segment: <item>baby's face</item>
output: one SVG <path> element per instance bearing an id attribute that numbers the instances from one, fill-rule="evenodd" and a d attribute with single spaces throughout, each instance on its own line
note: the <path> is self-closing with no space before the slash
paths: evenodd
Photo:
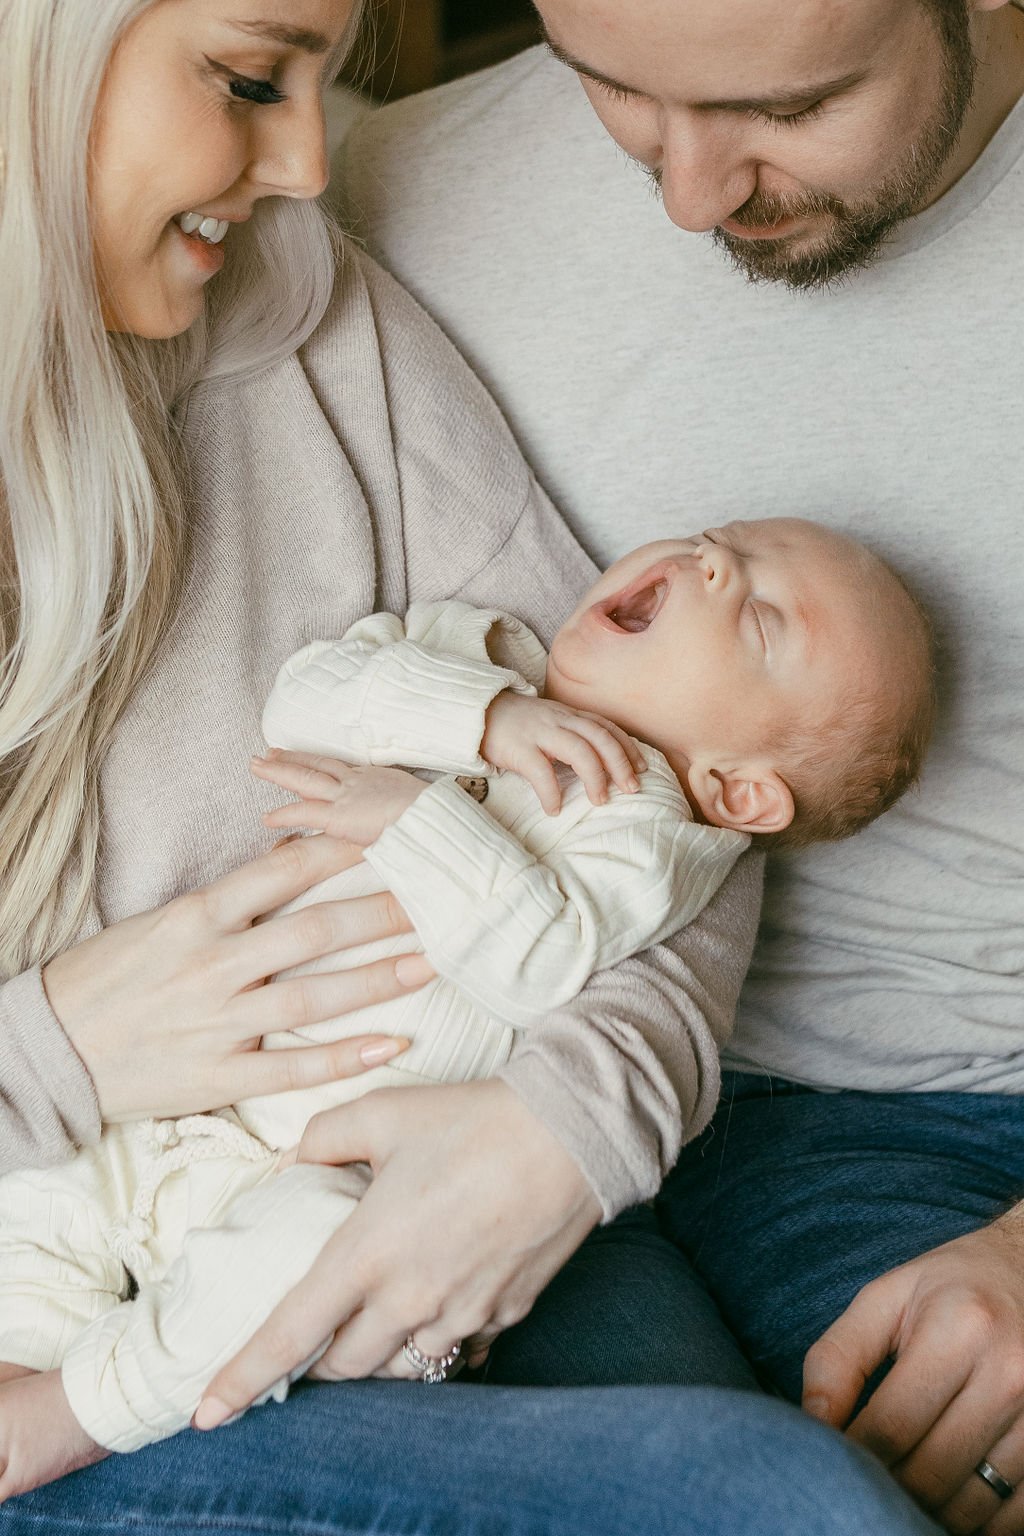
<path id="1" fill-rule="evenodd" d="M 799 519 L 735 522 L 693 537 L 649 544 L 624 557 L 605 573 L 555 638 L 548 669 L 547 693 L 563 702 L 602 714 L 664 752 L 677 772 L 700 760 L 719 769 L 750 761 L 774 769 L 769 745 L 786 725 L 828 720 L 844 690 L 882 670 L 877 615 L 867 597 L 875 595 L 865 573 L 868 556 L 853 542 Z"/>

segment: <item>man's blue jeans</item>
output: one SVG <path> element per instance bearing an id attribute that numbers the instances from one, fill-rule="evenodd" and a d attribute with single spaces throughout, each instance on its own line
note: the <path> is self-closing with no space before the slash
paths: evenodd
<path id="1" fill-rule="evenodd" d="M 822 1093 L 761 1076 L 730 1074 L 711 1127 L 685 1151 L 658 1200 L 663 1229 L 687 1255 L 765 1386 L 798 1402 L 804 1354 L 868 1281 L 942 1244 L 985 1225 L 1024 1196 L 1024 1101 L 1015 1096 L 953 1093 L 923 1094 Z"/>

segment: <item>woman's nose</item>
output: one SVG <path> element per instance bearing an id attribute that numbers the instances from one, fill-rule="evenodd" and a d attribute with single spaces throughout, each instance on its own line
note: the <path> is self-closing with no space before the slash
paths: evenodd
<path id="1" fill-rule="evenodd" d="M 325 191 L 329 181 L 329 165 L 326 142 L 326 125 L 322 98 L 318 95 L 307 101 L 292 100 L 267 110 L 268 128 L 252 171 L 252 179 L 265 190 L 265 194 L 304 199 L 315 199 Z"/>

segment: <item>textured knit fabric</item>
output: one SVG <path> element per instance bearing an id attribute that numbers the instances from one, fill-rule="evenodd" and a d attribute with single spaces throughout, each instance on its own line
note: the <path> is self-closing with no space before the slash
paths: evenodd
<path id="1" fill-rule="evenodd" d="M 404 613 L 413 602 L 458 596 L 475 605 L 508 607 L 548 642 L 595 571 L 536 486 L 493 405 L 433 325 L 390 279 L 360 257 L 345 263 L 332 310 L 302 354 L 249 378 L 206 387 L 193 396 L 184 429 L 193 478 L 192 549 L 180 614 L 149 674 L 122 719 L 104 770 L 102 844 L 93 927 L 151 907 L 227 872 L 272 845 L 260 818 L 276 796 L 248 773 L 248 758 L 261 748 L 260 713 L 283 659 L 319 636 L 340 634 L 375 608 Z M 682 1142 L 706 1123 L 719 1090 L 717 1047 L 727 1036 L 753 939 L 762 860 L 747 854 L 706 910 L 678 939 L 594 976 L 578 1000 L 540 1019 L 501 1075 L 570 1151 L 595 1189 L 606 1216 L 654 1192 Z M 100 1130 L 88 1081 L 32 979 L 16 978 L 0 991 L 5 1068 L 0 1153 L 6 1168 L 59 1161 Z"/>
<path id="2" fill-rule="evenodd" d="M 1024 432 L 1024 311 L 1017 276 L 1024 239 L 1024 102 L 1014 108 L 971 169 L 933 206 L 899 227 L 875 265 L 825 292 L 793 293 L 776 284 L 749 285 L 706 237 L 674 228 L 641 174 L 605 134 L 572 73 L 538 49 L 503 66 L 369 116 L 355 129 L 339 172 L 373 249 L 428 307 L 492 389 L 532 466 L 588 550 L 604 564 L 645 540 L 690 533 L 742 516 L 805 515 L 862 538 L 904 572 L 933 617 L 940 648 L 938 729 L 921 788 L 851 843 L 772 856 L 763 927 L 726 1060 L 820 1086 L 1024 1092 L 1024 606 Z"/>
<path id="3" fill-rule="evenodd" d="M 495 1075 L 513 1047 L 512 1027 L 526 1029 L 580 992 L 590 975 L 658 941 L 697 918 L 750 840 L 734 831 L 695 824 L 677 780 L 661 754 L 645 745 L 648 767 L 635 796 L 612 791 L 608 804 L 594 807 L 574 774 L 562 772 L 563 803 L 557 817 L 545 814 L 532 787 L 516 774 L 496 774 L 480 755 L 486 708 L 503 687 L 534 694 L 543 687 L 546 658 L 542 645 L 522 622 L 498 611 L 451 602 L 415 604 L 404 619 L 382 613 L 358 622 L 340 642 L 316 641 L 284 664 L 263 714 L 264 735 L 275 746 L 360 761 L 438 769 L 445 773 L 364 853 L 364 862 L 311 889 L 286 910 L 388 888 L 411 916 L 416 933 L 320 958 L 285 974 L 291 976 L 348 968 L 386 954 L 423 948 L 440 976 L 424 989 L 335 1020 L 265 1037 L 264 1047 L 277 1048 L 377 1031 L 407 1037 L 414 1043 L 402 1058 L 363 1077 L 248 1102 L 237 1107 L 244 1124 L 275 1149 L 294 1145 L 311 1115 L 383 1085 Z M 489 779 L 486 805 L 478 805 L 451 776 L 478 775 Z"/>
<path id="4" fill-rule="evenodd" d="M 59 1369 L 72 1412 L 94 1440 L 108 1449 L 129 1453 L 185 1428 L 213 1374 L 225 1365 L 311 1267 L 324 1244 L 350 1214 L 367 1181 L 359 1168 L 294 1167 L 277 1174 L 275 1157 L 227 1115 L 109 1127 L 99 1142 L 62 1167 L 9 1175 L 0 1181 L 0 1212 L 4 1249 L 0 1275 L 0 1358 L 41 1371 Z M 271 1393 L 281 1399 L 288 1385 L 282 1381 Z M 129 1299 L 131 1281 L 139 1291 Z"/>
<path id="5" fill-rule="evenodd" d="M 578 994 L 592 973 L 654 943 L 698 915 L 749 843 L 743 834 L 697 824 L 665 758 L 649 746 L 639 791 L 594 807 L 575 775 L 565 775 L 561 813 L 546 816 L 531 785 L 514 773 L 494 774 L 480 756 L 487 704 L 507 685 L 535 693 L 544 681 L 545 652 L 520 620 L 452 602 L 415 604 L 403 623 L 387 613 L 359 621 L 340 642 L 310 644 L 283 667 L 263 719 L 273 744 L 399 764 L 409 756 L 428 714 L 452 772 L 482 768 L 491 777 L 485 809 L 448 775 L 437 778 L 364 854 L 366 863 L 313 887 L 287 910 L 389 887 L 406 906 L 438 978 L 420 991 L 343 1018 L 264 1039 L 270 1048 L 367 1032 L 406 1034 L 414 1046 L 392 1066 L 314 1090 L 246 1101 L 234 1114 L 108 1130 L 99 1143 L 57 1169 L 10 1174 L 0 1182 L 0 1359 L 45 1370 L 60 1365 L 71 1409 L 93 1440 L 114 1451 L 128 1452 L 185 1428 L 210 1377 L 233 1356 L 315 1260 L 324 1243 L 351 1212 L 364 1183 L 359 1169 L 288 1170 L 278 1178 L 270 1151 L 296 1145 L 311 1114 L 381 1087 L 494 1075 L 514 1048 L 514 1033 Z M 281 977 L 356 965 L 371 957 L 364 946 L 284 973 Z M 127 1302 L 129 1277 L 141 1289 Z"/>

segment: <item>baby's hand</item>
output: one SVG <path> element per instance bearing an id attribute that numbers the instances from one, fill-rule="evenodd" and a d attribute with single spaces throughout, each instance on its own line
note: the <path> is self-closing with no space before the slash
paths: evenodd
<path id="1" fill-rule="evenodd" d="M 267 828 L 312 829 L 365 848 L 377 840 L 386 828 L 395 822 L 429 785 L 408 772 L 395 768 L 349 765 L 327 757 L 273 750 L 264 758 L 253 758 L 250 766 L 254 775 L 298 796 L 297 801 L 265 814 L 262 819 Z"/>
<path id="2" fill-rule="evenodd" d="M 635 742 L 624 730 L 607 720 L 546 699 L 520 695 L 507 690 L 498 695 L 487 710 L 481 754 L 493 766 L 520 774 L 533 786 L 544 810 L 553 816 L 561 807 L 561 791 L 553 765 L 557 761 L 570 767 L 582 781 L 591 802 L 597 806 L 607 801 L 609 780 L 625 793 L 633 793 L 640 787 L 636 775 L 648 766 Z"/>

